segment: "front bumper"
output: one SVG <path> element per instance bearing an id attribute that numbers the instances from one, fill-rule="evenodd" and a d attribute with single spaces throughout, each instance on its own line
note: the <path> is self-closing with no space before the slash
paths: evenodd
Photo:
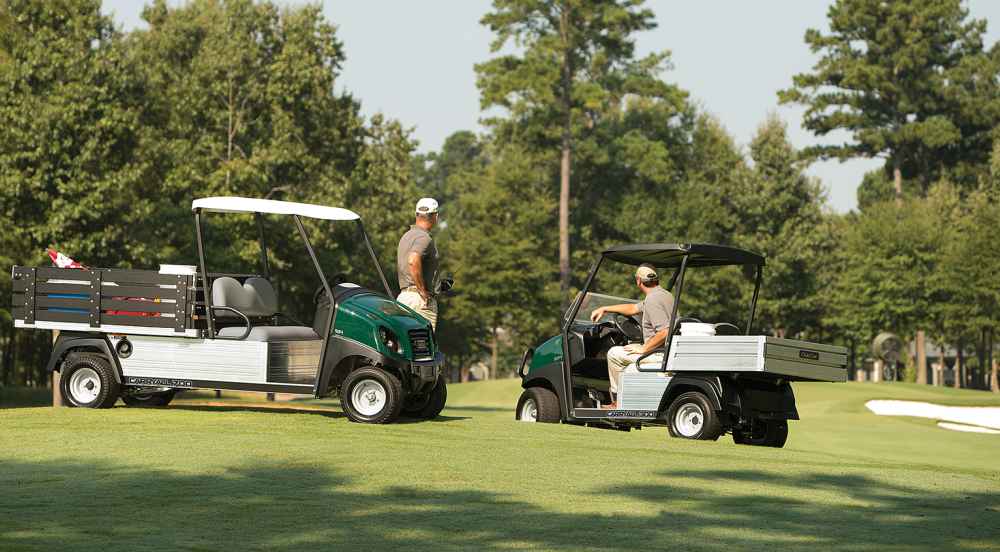
<path id="1" fill-rule="evenodd" d="M 415 378 L 424 383 L 436 382 L 443 369 L 444 360 L 444 356 L 441 352 L 437 352 L 433 359 L 414 361 L 410 363 L 407 368 L 408 372 Z"/>

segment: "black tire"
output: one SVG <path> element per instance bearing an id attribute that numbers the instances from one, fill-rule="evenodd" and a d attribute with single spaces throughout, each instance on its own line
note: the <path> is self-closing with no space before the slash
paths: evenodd
<path id="1" fill-rule="evenodd" d="M 786 444 L 788 433 L 788 425 L 786 420 L 765 420 L 755 419 L 750 429 L 733 431 L 733 439 L 734 443 L 752 446 L 764 446 L 777 448 L 781 448 Z"/>
<path id="2" fill-rule="evenodd" d="M 63 397 L 70 406 L 86 408 L 111 408 L 119 397 L 120 387 L 110 362 L 103 356 L 98 354 L 76 353 L 71 353 L 63 362 L 60 373 L 60 386 Z"/>
<path id="3" fill-rule="evenodd" d="M 668 409 L 667 417 L 669 433 L 671 437 L 701 440 L 717 440 L 723 431 L 718 415 L 705 395 L 698 391 L 689 391 L 681 394 L 675 398 Z M 682 423 L 681 418 L 687 418 L 689 423 Z"/>
<path id="4" fill-rule="evenodd" d="M 172 400 L 176 394 L 176 390 L 131 394 L 124 394 L 120 397 L 126 405 L 132 407 L 158 407 L 167 406 Z"/>
<path id="5" fill-rule="evenodd" d="M 401 382 L 395 375 L 379 368 L 365 367 L 351 372 L 345 379 L 341 387 L 341 405 L 351 422 L 380 424 L 389 423 L 395 420 L 400 414 L 404 400 Z M 367 383 L 369 398 L 358 396 L 358 400 L 368 400 L 372 402 L 368 405 L 360 404 L 356 405 L 352 399 L 355 394 L 355 388 Z M 368 411 L 369 407 L 374 407 L 381 400 L 383 404 L 376 411 Z M 363 393 L 365 389 L 358 389 L 359 393 Z"/>
<path id="6" fill-rule="evenodd" d="M 402 410 L 403 414 L 409 416 L 422 419 L 433 419 L 437 417 L 444 408 L 447 400 L 447 386 L 443 376 L 439 376 L 435 386 L 427 393 L 407 401 Z"/>
<path id="7" fill-rule="evenodd" d="M 524 390 L 517 403 L 515 414 L 515 419 L 519 421 L 547 423 L 558 423 L 560 420 L 560 412 L 558 398 L 554 392 L 542 387 L 531 387 Z M 529 412 L 531 407 L 526 404 L 530 401 L 534 404 L 535 419 L 531 419 Z"/>

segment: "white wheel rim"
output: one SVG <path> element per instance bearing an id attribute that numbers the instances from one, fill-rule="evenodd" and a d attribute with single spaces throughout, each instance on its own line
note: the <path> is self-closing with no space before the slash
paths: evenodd
<path id="1" fill-rule="evenodd" d="M 674 419 L 674 428 L 677 433 L 685 437 L 692 437 L 696 435 L 701 431 L 704 424 L 704 413 L 701 407 L 696 404 L 690 403 L 686 403 L 679 408 L 676 413 Z"/>
<path id="2" fill-rule="evenodd" d="M 101 380 L 96 371 L 88 367 L 83 367 L 74 371 L 70 378 L 69 389 L 70 393 L 77 403 L 83 404 L 87 404 L 95 401 L 101 392 Z"/>
<path id="3" fill-rule="evenodd" d="M 529 398 L 524 401 L 521 408 L 519 420 L 526 422 L 537 422 L 537 405 L 533 399 Z"/>
<path id="4" fill-rule="evenodd" d="M 353 407 L 363 416 L 372 416 L 382 411 L 387 402 L 387 394 L 385 389 L 379 382 L 372 380 L 365 380 L 355 385 L 351 394 L 351 399 Z"/>

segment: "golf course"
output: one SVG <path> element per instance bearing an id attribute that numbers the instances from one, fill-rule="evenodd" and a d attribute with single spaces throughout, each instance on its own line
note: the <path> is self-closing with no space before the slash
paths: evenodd
<path id="1" fill-rule="evenodd" d="M 117 407 L 107 410 L 44 407 L 44 393 L 3 392 L 0 404 L 0 550 L 328 550 L 341 549 L 380 550 L 664 550 L 995 550 L 1000 548 L 1000 436 L 957 432 L 939 429 L 933 420 L 874 416 L 863 404 L 870 399 L 903 399 L 964 406 L 999 406 L 1000 397 L 981 392 L 901 384 L 796 384 L 801 421 L 793 422 L 785 449 L 736 446 L 727 435 L 715 443 L 669 439 L 664 427 L 627 432 L 572 426 L 514 422 L 512 408 L 520 390 L 517 379 L 450 386 L 448 407 L 438 420 L 377 426 L 349 423 L 333 400 L 264 403 L 252 396 L 181 395 L 171 406 L 159 409 Z"/>

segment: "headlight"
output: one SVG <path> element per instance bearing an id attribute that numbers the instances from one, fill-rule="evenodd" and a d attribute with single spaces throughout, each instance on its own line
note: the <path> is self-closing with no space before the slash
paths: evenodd
<path id="1" fill-rule="evenodd" d="M 401 344 L 397 336 L 389 329 L 379 326 L 379 334 L 383 343 L 389 350 L 398 354 L 402 354 Z"/>

